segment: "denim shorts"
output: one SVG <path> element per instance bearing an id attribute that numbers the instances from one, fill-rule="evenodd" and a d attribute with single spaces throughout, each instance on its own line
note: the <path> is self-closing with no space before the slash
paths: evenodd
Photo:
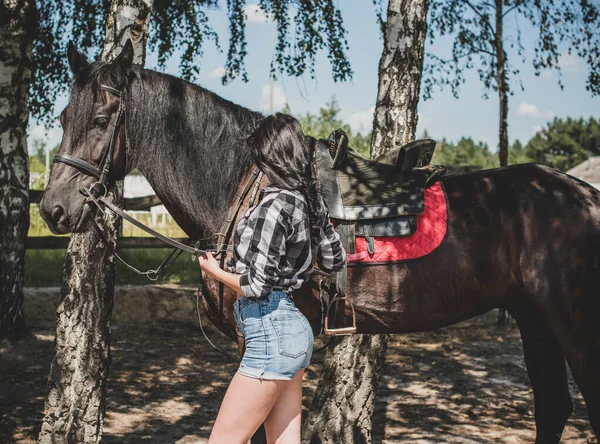
<path id="1" fill-rule="evenodd" d="M 309 365 L 313 349 L 313 335 L 311 326 L 305 317 L 296 307 L 286 291 L 274 291 L 266 298 L 261 300 L 244 297 L 237 300 L 234 306 L 234 315 L 239 328 L 245 338 L 245 351 L 238 372 L 246 376 L 266 380 L 291 380 L 299 370 L 304 369 Z"/>

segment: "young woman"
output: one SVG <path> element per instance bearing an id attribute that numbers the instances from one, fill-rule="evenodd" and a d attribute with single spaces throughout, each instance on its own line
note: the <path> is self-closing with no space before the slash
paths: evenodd
<path id="1" fill-rule="evenodd" d="M 265 425 L 268 442 L 282 444 L 300 444 L 302 377 L 312 355 L 313 335 L 309 322 L 295 306 L 290 294 L 309 278 L 316 260 L 322 269 L 332 271 L 341 269 L 346 261 L 339 237 L 329 222 L 328 213 L 320 195 L 313 163 L 314 151 L 304 143 L 304 135 L 298 121 L 288 115 L 278 114 L 265 118 L 249 140 L 253 158 L 257 166 L 270 180 L 270 185 L 263 190 L 260 202 L 248 210 L 238 224 L 234 237 L 234 272 L 224 271 L 211 254 L 199 259 L 202 270 L 237 292 L 240 296 L 234 307 L 234 315 L 245 340 L 245 350 L 241 364 L 226 393 L 209 440 L 210 444 L 246 444 L 261 424 Z"/>

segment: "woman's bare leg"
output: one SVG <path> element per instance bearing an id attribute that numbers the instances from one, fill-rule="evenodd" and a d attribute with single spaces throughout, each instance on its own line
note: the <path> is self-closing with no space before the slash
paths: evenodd
<path id="1" fill-rule="evenodd" d="M 271 411 L 264 421 L 268 444 L 300 444 L 301 421 L 302 399 L 302 381 L 305 370 L 299 370 L 291 381 L 286 381 L 287 383 L 273 406 Z"/>
<path id="2" fill-rule="evenodd" d="M 209 439 L 209 444 L 246 444 L 253 434 L 265 420 L 280 396 L 292 381 L 285 381 L 261 380 L 245 376 L 236 372 L 228 388 Z"/>

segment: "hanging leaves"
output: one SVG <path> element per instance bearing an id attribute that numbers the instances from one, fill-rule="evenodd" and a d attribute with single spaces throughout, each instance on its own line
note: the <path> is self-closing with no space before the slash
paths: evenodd
<path id="1" fill-rule="evenodd" d="M 573 54 L 583 58 L 587 63 L 589 71 L 586 87 L 593 94 L 600 94 L 600 35 L 597 31 L 600 26 L 600 7 L 597 2 L 586 0 L 504 0 L 502 19 L 513 32 L 504 36 L 504 47 L 515 50 L 518 58 L 525 62 L 525 47 L 521 33 L 522 22 L 528 22 L 539 34 L 535 41 L 526 43 L 533 45 L 534 56 L 532 62 L 536 76 L 544 69 L 555 69 L 559 75 L 559 84 L 562 88 L 561 57 Z M 435 87 L 449 87 L 455 98 L 465 79 L 466 70 L 476 69 L 484 88 L 483 95 L 487 98 L 487 92 L 498 89 L 496 71 L 497 60 L 495 34 L 496 7 L 494 2 L 482 0 L 432 0 L 430 4 L 429 39 L 432 43 L 438 37 L 453 36 L 451 57 L 446 58 L 433 54 L 428 54 L 424 72 L 425 76 L 423 89 L 425 98 L 430 98 Z M 512 57 L 507 57 L 505 69 L 509 79 L 518 77 L 519 69 L 511 63 Z M 510 81 L 507 87 L 511 93 Z"/>
<path id="2" fill-rule="evenodd" d="M 54 120 L 53 106 L 57 96 L 68 88 L 70 77 L 65 55 L 68 43 L 71 39 L 80 50 L 91 58 L 99 57 L 104 35 L 104 26 L 110 5 L 109 0 L 38 0 L 39 16 L 37 37 L 34 46 L 33 80 L 30 95 L 30 109 L 33 116 L 49 124 Z M 352 71 L 347 56 L 348 44 L 340 10 L 335 5 L 333 0 L 259 0 L 257 7 L 277 24 L 277 40 L 270 74 L 275 78 L 279 73 L 297 77 L 307 72 L 314 78 L 316 57 L 319 51 L 326 51 L 335 81 L 343 81 L 352 78 Z M 207 11 L 219 9 L 219 0 L 155 0 L 150 25 L 148 47 L 158 53 L 158 67 L 164 69 L 168 60 L 180 53 L 179 72 L 182 77 L 191 81 L 199 75 L 205 42 L 209 41 L 222 51 L 219 36 L 210 24 Z M 247 0 L 227 0 L 226 4 L 229 23 L 229 41 L 225 63 L 225 72 L 222 78 L 223 84 L 238 78 L 248 82 L 248 76 L 245 65 L 247 53 L 245 33 Z"/>

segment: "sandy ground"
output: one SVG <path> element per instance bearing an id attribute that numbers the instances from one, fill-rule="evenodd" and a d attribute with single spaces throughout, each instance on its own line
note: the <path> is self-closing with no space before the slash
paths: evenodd
<path id="1" fill-rule="evenodd" d="M 495 314 L 491 314 L 438 331 L 393 337 L 381 376 L 374 418 L 373 443 L 532 443 L 534 439 L 533 399 L 524 364 L 517 327 L 499 330 L 495 327 Z M 206 441 L 228 383 L 237 366 L 208 346 L 196 325 L 169 324 L 152 327 L 122 326 L 113 328 L 113 354 L 103 441 L 107 443 L 201 443 Z M 39 432 L 48 372 L 53 353 L 53 330 L 33 329 L 31 337 L 14 345 L 0 343 L 0 443 L 34 443 Z M 571 382 L 571 392 L 576 406 L 566 428 L 563 443 L 597 443 L 587 420 L 585 406 L 575 385 Z M 314 357 L 305 380 L 305 410 L 313 395 L 319 375 L 323 356 L 322 352 Z M 210 328 L 209 336 L 233 354 L 237 350 Z"/>

